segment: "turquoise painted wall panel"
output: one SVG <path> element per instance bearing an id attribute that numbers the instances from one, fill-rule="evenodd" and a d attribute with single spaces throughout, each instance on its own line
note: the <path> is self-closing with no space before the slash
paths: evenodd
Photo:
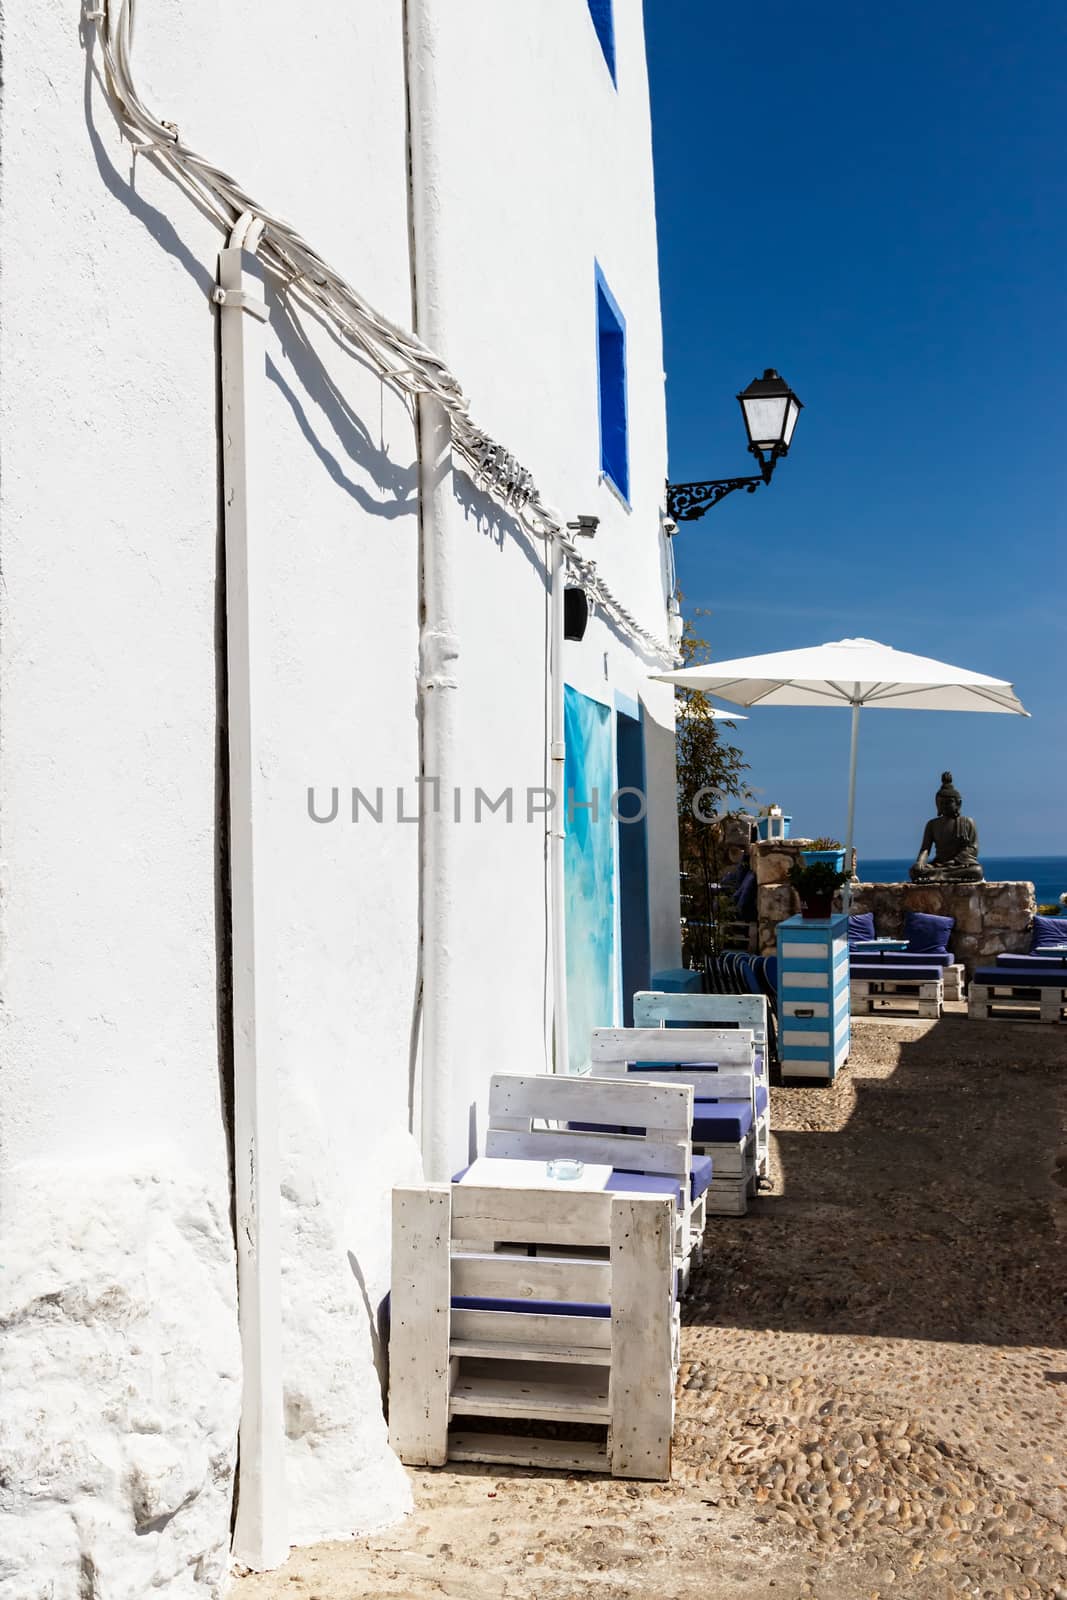
<path id="1" fill-rule="evenodd" d="M 592 1029 L 615 1025 L 615 879 L 614 830 L 611 802 L 614 786 L 614 761 L 611 708 L 565 685 L 564 700 L 566 753 L 565 784 L 567 795 L 564 855 L 568 1038 L 569 1072 L 589 1070 Z M 595 799 L 597 813 L 584 807 Z"/>

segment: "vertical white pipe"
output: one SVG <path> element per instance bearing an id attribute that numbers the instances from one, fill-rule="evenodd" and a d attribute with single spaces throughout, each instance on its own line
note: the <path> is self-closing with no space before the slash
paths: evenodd
<path id="1" fill-rule="evenodd" d="M 217 301 L 220 306 L 220 375 L 227 637 L 227 694 L 233 993 L 234 1109 L 234 1166 L 240 1330 L 243 1369 L 238 1492 L 233 1554 L 243 1565 L 262 1571 L 281 1564 L 288 1554 L 281 1349 L 280 1241 L 280 1175 L 277 1100 L 277 1031 L 272 1003 L 277 978 L 270 937 L 273 921 L 267 898 L 273 874 L 258 767 L 258 673 L 262 658 L 257 635 L 257 605 L 263 598 L 262 555 L 266 442 L 260 421 L 265 389 L 265 308 L 263 276 L 255 257 L 233 243 L 219 254 Z"/>
<path id="2" fill-rule="evenodd" d="M 460 1151 L 450 1149 L 455 1077 L 455 1041 L 453 996 L 455 903 L 451 803 L 455 782 L 455 662 L 458 656 L 450 532 L 456 513 L 452 480 L 452 437 L 449 416 L 437 400 L 422 395 L 418 403 L 421 566 L 419 679 L 422 740 L 422 775 L 428 782 L 422 783 L 422 956 L 421 1143 L 425 1176 L 432 1181 L 446 1180 Z M 437 24 L 434 0 L 407 0 L 404 13 L 409 127 L 410 209 L 415 330 L 430 347 L 448 353 L 439 300 L 440 137 L 437 83 Z"/>
<path id="3" fill-rule="evenodd" d="M 455 876 L 451 797 L 456 786 L 454 762 L 457 638 L 454 628 L 449 523 L 452 495 L 452 434 L 448 414 L 438 402 L 423 395 L 418 402 L 422 600 L 419 679 L 422 739 L 421 807 L 422 937 L 423 1006 L 422 1015 L 421 1143 L 425 1177 L 430 1181 L 446 1181 L 460 1152 L 451 1148 L 452 1103 L 455 1077 L 453 984 Z"/>
<path id="4" fill-rule="evenodd" d="M 849 785 L 846 839 L 845 870 L 851 871 L 854 830 L 855 802 L 857 767 L 859 722 L 861 706 L 859 700 L 852 700 Z M 843 894 L 843 905 L 846 912 L 849 908 L 851 903 L 851 881 L 845 883 Z M 858 693 L 859 685 L 857 684 L 854 691 Z"/>
<path id="5" fill-rule="evenodd" d="M 550 939 L 552 972 L 553 1034 L 554 1071 L 565 1074 L 569 1069 L 568 1049 L 564 874 L 566 796 L 565 790 L 564 657 L 564 599 L 566 576 L 565 553 L 557 540 L 553 545 L 551 590 L 550 692 L 551 696 L 550 775 L 553 803 L 548 815 L 551 913 Z"/>

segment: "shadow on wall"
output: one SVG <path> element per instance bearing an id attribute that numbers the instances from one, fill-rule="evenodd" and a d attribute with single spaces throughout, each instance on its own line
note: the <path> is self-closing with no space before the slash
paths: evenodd
<path id="1" fill-rule="evenodd" d="M 745 1219 L 712 1218 L 715 1246 L 708 1250 L 707 1277 L 696 1274 L 686 1322 L 753 1329 L 1019 1346 L 1067 1343 L 1067 1261 L 1056 1237 L 1055 1207 L 1063 1204 L 1067 1165 L 1059 1146 L 1057 1102 L 1067 1065 L 1067 1030 L 946 1018 L 918 1037 L 900 1038 L 887 1030 L 886 1043 L 899 1046 L 899 1064 L 887 1078 L 845 1073 L 833 1090 L 775 1090 L 776 1104 L 787 1117 L 791 1094 L 845 1094 L 852 1078 L 857 1102 L 851 1118 L 839 1130 L 775 1132 L 785 1193 L 758 1201 Z"/>
<path id="2" fill-rule="evenodd" d="M 94 80 L 99 81 L 93 65 L 93 56 L 86 37 L 88 26 L 83 19 L 81 26 L 81 40 L 85 55 L 84 92 L 83 96 L 84 116 L 91 150 L 104 186 L 145 228 L 161 249 L 179 261 L 208 299 L 215 286 L 215 275 L 188 248 L 167 216 L 141 198 L 134 185 L 137 156 L 130 150 L 130 179 L 124 178 L 113 164 L 94 124 L 92 97 Z M 188 195 L 191 204 L 197 205 L 195 197 Z"/>
<path id="3" fill-rule="evenodd" d="M 346 462 L 359 467 L 390 499 L 379 499 L 349 475 L 344 465 L 318 437 L 306 407 L 273 360 L 267 357 L 266 376 L 283 395 L 302 434 L 333 481 L 357 502 L 366 513 L 388 520 L 417 514 L 417 465 L 400 466 L 391 459 L 384 439 L 375 442 L 366 424 L 355 411 L 311 345 L 283 295 L 268 281 L 267 293 L 271 326 L 277 335 L 283 353 L 306 396 L 328 424 Z M 366 364 L 330 329 L 326 329 L 340 352 L 366 368 Z M 379 374 L 367 368 L 379 382 Z"/>

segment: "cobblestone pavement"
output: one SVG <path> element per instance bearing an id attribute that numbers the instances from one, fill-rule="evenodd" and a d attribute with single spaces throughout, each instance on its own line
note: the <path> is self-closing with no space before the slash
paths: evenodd
<path id="1" fill-rule="evenodd" d="M 281 1573 L 240 1581 L 236 1600 L 344 1600 L 447 1595 L 469 1600 L 872 1600 L 956 1600 L 1067 1600 L 1067 1267 L 1063 1245 L 1067 1212 L 1067 1027 L 975 1022 L 951 1015 L 937 1024 L 858 1020 L 851 1063 L 833 1087 L 774 1090 L 774 1187 L 741 1219 L 712 1218 L 684 1312 L 673 1482 L 658 1486 L 477 1469 L 413 1473 L 417 1513 L 402 1526 L 376 1538 L 297 1552 Z"/>

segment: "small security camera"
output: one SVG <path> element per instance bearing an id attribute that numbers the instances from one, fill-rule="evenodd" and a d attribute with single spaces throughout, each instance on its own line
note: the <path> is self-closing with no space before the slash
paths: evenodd
<path id="1" fill-rule="evenodd" d="M 579 514 L 575 520 L 568 522 L 567 527 L 579 537 L 593 537 L 597 532 L 600 520 L 598 516 L 583 514 Z"/>

